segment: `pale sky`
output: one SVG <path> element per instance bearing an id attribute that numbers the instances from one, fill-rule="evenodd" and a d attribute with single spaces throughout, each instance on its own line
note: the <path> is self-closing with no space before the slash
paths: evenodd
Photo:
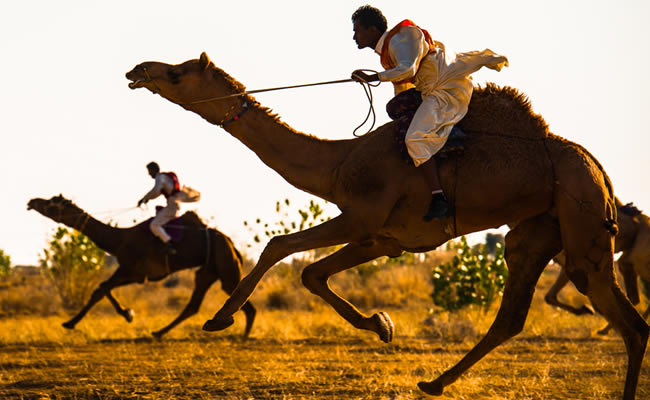
<path id="1" fill-rule="evenodd" d="M 220 67 L 251 89 L 344 79 L 356 68 L 381 69 L 378 56 L 368 49 L 358 50 L 352 39 L 351 13 L 366 1 L 331 0 L 326 2 L 294 1 L 25 1 L 4 2 L 0 14 L 0 48 L 2 53 L 0 108 L 0 184 L 2 188 L 0 248 L 10 255 L 14 264 L 35 264 L 56 224 L 34 211 L 25 211 L 30 197 L 48 197 L 61 193 L 101 220 L 128 226 L 151 215 L 156 200 L 147 210 L 128 210 L 153 186 L 144 166 L 152 159 L 203 194 L 201 202 L 184 206 L 184 210 L 194 209 L 212 225 L 233 238 L 241 250 L 252 238 L 241 222 L 259 217 L 272 220 L 275 201 L 289 197 L 295 205 L 305 205 L 310 197 L 289 185 L 274 171 L 264 165 L 251 151 L 220 128 L 143 89 L 131 92 L 123 75 L 141 61 L 178 63 L 198 57 L 203 50 Z M 545 118 L 552 132 L 585 146 L 604 165 L 620 198 L 650 213 L 650 129 L 643 122 L 650 112 L 650 2 L 646 0 L 593 1 L 577 0 L 379 1 L 368 2 L 385 13 L 390 27 L 409 17 L 452 51 L 491 49 L 508 57 L 511 65 L 500 72 L 483 70 L 473 75 L 477 84 L 488 81 L 513 86 L 528 95 L 535 111 Z M 361 88 L 355 82 L 335 85 L 260 94 L 255 97 L 297 130 L 330 139 L 351 138 L 353 129 L 364 119 L 368 105 Z M 389 121 L 383 107 L 394 93 L 390 84 L 382 84 L 374 93 L 379 125 Z"/>

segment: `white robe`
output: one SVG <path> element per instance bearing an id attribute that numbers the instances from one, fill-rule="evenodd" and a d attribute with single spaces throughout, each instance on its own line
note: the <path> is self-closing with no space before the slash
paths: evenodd
<path id="1" fill-rule="evenodd" d="M 405 141 L 408 151 L 417 167 L 425 162 L 444 146 L 453 126 L 463 118 L 467 112 L 473 89 L 473 84 L 470 75 L 484 66 L 499 71 L 504 66 L 508 66 L 508 59 L 487 49 L 456 54 L 453 58 L 447 57 L 443 43 L 435 41 L 436 54 L 429 54 L 429 46 L 422 31 L 418 27 L 406 26 L 393 36 L 388 45 L 389 55 L 397 67 L 378 73 L 379 81 L 390 81 L 395 84 L 395 95 L 414 86 L 411 84 L 400 84 L 396 82 L 414 78 L 415 88 L 421 92 L 423 101 L 416 112 L 406 134 Z M 375 51 L 380 54 L 388 31 L 378 41 Z"/>

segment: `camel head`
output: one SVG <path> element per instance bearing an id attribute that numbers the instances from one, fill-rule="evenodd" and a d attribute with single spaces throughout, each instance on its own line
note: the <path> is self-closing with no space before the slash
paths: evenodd
<path id="1" fill-rule="evenodd" d="M 226 115 L 234 109 L 242 104 L 242 97 L 236 97 L 219 100 L 209 100 L 216 98 L 244 92 L 245 87 L 222 70 L 216 67 L 204 51 L 198 59 L 194 59 L 175 65 L 152 61 L 144 62 L 136 66 L 130 71 L 126 73 L 126 78 L 131 81 L 128 86 L 132 89 L 145 88 L 189 110 L 208 105 L 216 109 L 214 114 Z M 209 121 L 217 124 L 220 121 Z"/>
<path id="2" fill-rule="evenodd" d="M 88 219 L 88 214 L 86 213 L 72 202 L 61 195 L 57 195 L 48 200 L 39 198 L 35 198 L 30 200 L 27 205 L 27 210 L 35 210 L 45 216 L 57 222 L 72 226 L 76 226 L 78 222 Z"/>

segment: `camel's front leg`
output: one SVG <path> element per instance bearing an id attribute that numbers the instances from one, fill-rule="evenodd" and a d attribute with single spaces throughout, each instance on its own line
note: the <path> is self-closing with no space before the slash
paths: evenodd
<path id="1" fill-rule="evenodd" d="M 344 248 L 309 266 L 302 273 L 303 284 L 313 293 L 319 296 L 333 307 L 341 316 L 358 329 L 370 330 L 378 334 L 381 340 L 387 343 L 393 339 L 394 326 L 387 314 L 383 312 L 374 314 L 371 318 L 361 313 L 350 303 L 333 292 L 328 284 L 328 278 L 337 273 L 384 255 L 400 253 L 401 250 L 396 242 L 390 241 L 378 241 L 368 246 L 363 246 L 357 243 L 348 244 Z"/>
<path id="2" fill-rule="evenodd" d="M 265 273 L 274 265 L 285 257 L 294 253 L 324 247 L 358 241 L 364 234 L 363 226 L 358 219 L 349 217 L 344 213 L 335 218 L 309 229 L 287 235 L 273 237 L 266 246 L 253 270 L 239 283 L 230 297 L 213 318 L 204 324 L 203 329 L 207 331 L 216 331 L 225 329 L 234 323 L 233 314 L 238 311 L 247 300 Z"/>
<path id="3" fill-rule="evenodd" d="M 133 318 L 133 311 L 129 309 L 122 309 L 118 302 L 111 294 L 111 290 L 115 288 L 132 282 L 121 277 L 121 269 L 118 268 L 110 278 L 100 284 L 98 288 L 94 291 L 86 305 L 73 318 L 62 324 L 62 326 L 68 329 L 74 329 L 76 325 L 87 313 L 91 308 L 105 296 L 107 296 L 115 308 L 117 312 L 124 316 L 128 322 L 131 322 Z"/>

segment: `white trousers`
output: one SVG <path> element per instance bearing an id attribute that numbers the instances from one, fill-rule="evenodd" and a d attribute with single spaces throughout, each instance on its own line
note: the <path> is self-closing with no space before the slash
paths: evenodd
<path id="1" fill-rule="evenodd" d="M 176 195 L 173 196 L 170 196 L 167 200 L 167 206 L 161 209 L 156 215 L 150 224 L 150 228 L 153 234 L 157 237 L 164 243 L 168 243 L 171 239 L 162 226 L 172 220 L 176 217 L 180 208 L 178 201 L 175 197 Z"/>
<path id="2" fill-rule="evenodd" d="M 456 121 L 462 118 L 465 113 L 446 113 L 451 115 L 444 115 L 446 110 L 440 106 L 437 98 L 432 96 L 423 96 L 423 101 L 416 111 L 405 136 L 405 144 L 409 154 L 413 160 L 416 167 L 424 163 L 444 147 L 448 137 Z"/>

